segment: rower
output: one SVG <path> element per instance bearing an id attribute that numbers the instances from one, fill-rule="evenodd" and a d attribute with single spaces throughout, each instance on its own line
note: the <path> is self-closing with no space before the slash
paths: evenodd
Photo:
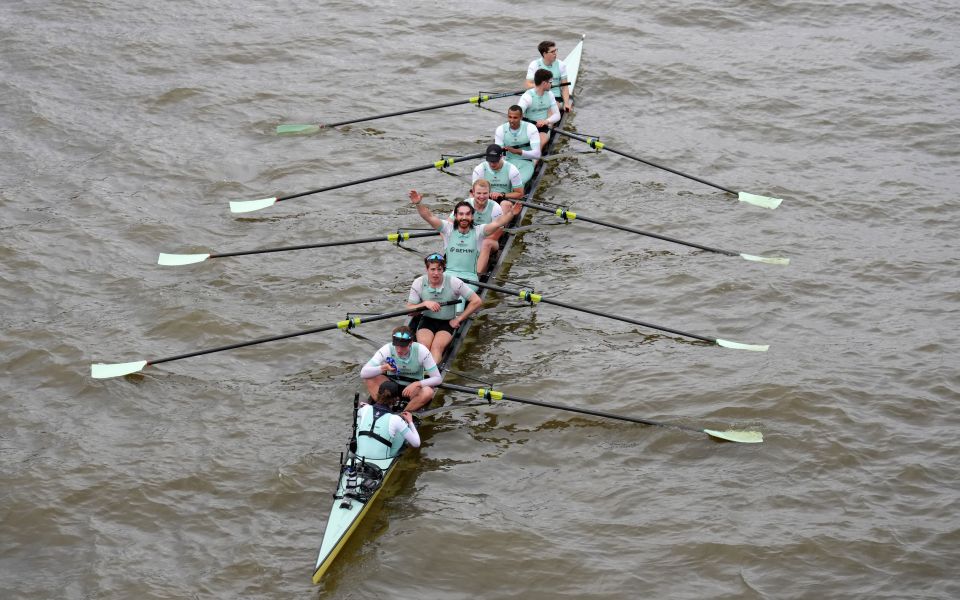
<path id="1" fill-rule="evenodd" d="M 429 404 L 434 396 L 435 389 L 443 380 L 434 358 L 427 347 L 414 341 L 412 332 L 408 326 L 402 325 L 393 330 L 391 342 L 381 347 L 362 368 L 360 374 L 372 399 L 378 397 L 380 386 L 388 380 L 387 374 L 398 375 L 414 381 L 407 383 L 403 381 L 400 395 L 407 400 L 406 410 L 413 412 Z"/>
<path id="2" fill-rule="evenodd" d="M 454 331 L 472 314 L 481 308 L 482 301 L 479 295 L 459 278 L 445 273 L 445 260 L 443 254 L 433 253 L 424 258 L 427 275 L 418 277 L 413 281 L 406 306 L 411 309 L 427 308 L 422 313 L 415 337 L 419 343 L 429 348 L 435 362 L 439 364 L 444 351 L 452 339 Z M 467 300 L 466 307 L 458 315 L 454 304 L 440 307 L 440 303 L 451 301 L 459 298 Z"/>
<path id="3" fill-rule="evenodd" d="M 443 239 L 446 258 L 446 272 L 461 279 L 478 280 L 478 261 L 481 245 L 484 238 L 506 226 L 522 211 L 523 205 L 519 203 L 513 204 L 511 212 L 505 212 L 488 224 L 482 225 L 474 225 L 474 207 L 467 201 L 459 201 L 454 208 L 454 222 L 441 219 L 432 213 L 422 201 L 422 195 L 415 190 L 410 190 L 409 195 L 410 200 L 417 208 L 419 214 L 425 221 L 438 231 Z"/>
<path id="4" fill-rule="evenodd" d="M 524 194 L 523 188 L 524 184 L 521 174 L 516 166 L 503 159 L 504 149 L 498 144 L 491 144 L 486 148 L 485 160 L 475 167 L 472 174 L 472 183 L 480 179 L 485 179 L 490 182 L 490 198 L 499 202 L 504 213 L 511 212 L 512 201 L 521 199 Z"/>
<path id="5" fill-rule="evenodd" d="M 554 95 L 550 90 L 552 73 L 546 69 L 540 69 L 535 72 L 534 77 L 535 86 L 524 93 L 517 104 L 523 109 L 525 118 L 534 122 L 540 134 L 541 147 L 546 147 L 547 135 L 550 125 L 559 121 L 561 115 Z"/>
<path id="6" fill-rule="evenodd" d="M 562 101 L 563 110 L 567 112 L 572 111 L 572 103 L 570 97 L 570 86 L 560 84 L 569 83 L 567 75 L 567 67 L 558 57 L 557 45 L 552 41 L 544 41 L 537 45 L 541 58 L 531 62 L 527 71 L 525 82 L 527 88 L 535 88 L 535 72 L 539 69 L 545 69 L 552 72 L 551 85 L 555 97 L 558 101 Z"/>
<path id="7" fill-rule="evenodd" d="M 465 199 L 474 209 L 474 225 L 487 225 L 504 213 L 498 203 L 489 201 L 490 183 L 484 179 L 476 179 L 471 188 L 471 196 Z M 503 230 L 501 229 L 483 238 L 477 262 L 477 273 L 486 273 L 491 254 L 499 250 L 498 239 L 503 235 Z M 450 222 L 455 222 L 455 215 L 452 210 L 447 218 Z"/>
<path id="8" fill-rule="evenodd" d="M 541 139 L 534 124 L 522 121 L 523 109 L 518 105 L 512 105 L 507 112 L 507 122 L 499 126 L 495 132 L 495 143 L 503 147 L 506 161 L 517 167 L 521 174 L 521 179 L 524 186 L 531 178 L 534 171 L 535 160 L 541 158 Z"/>
<path id="9" fill-rule="evenodd" d="M 373 404 L 361 403 L 356 414 L 357 427 L 356 454 L 360 457 L 370 459 L 384 459 L 396 456 L 405 442 L 415 448 L 420 446 L 420 437 L 415 425 L 411 412 L 405 411 L 399 415 L 392 413 L 392 408 L 400 398 L 400 389 L 397 383 L 387 380 L 380 385 Z"/>

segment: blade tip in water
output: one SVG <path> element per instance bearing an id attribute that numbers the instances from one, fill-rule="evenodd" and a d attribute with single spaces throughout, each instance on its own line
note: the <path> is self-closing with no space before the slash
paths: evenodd
<path id="1" fill-rule="evenodd" d="M 247 201 L 230 201 L 230 209 L 232 213 L 241 213 L 252 212 L 264 209 L 274 205 L 277 201 L 276 197 Z"/>
<path id="2" fill-rule="evenodd" d="M 285 124 L 276 126 L 276 135 L 304 135 L 318 132 L 322 127 L 322 125 L 304 124 Z"/>
<path id="3" fill-rule="evenodd" d="M 789 265 L 791 259 L 780 257 L 765 257 L 741 253 L 740 256 L 747 261 L 758 262 L 767 264 L 782 265 Z"/>
<path id="4" fill-rule="evenodd" d="M 167 266 L 178 266 L 192 264 L 202 262 L 206 260 L 210 257 L 210 254 L 170 254 L 160 253 L 158 259 L 158 265 Z"/>
<path id="5" fill-rule="evenodd" d="M 782 199 L 757 195 L 744 192 L 738 192 L 738 201 L 750 204 L 760 207 L 771 209 L 776 209 L 782 203 Z"/>
<path id="6" fill-rule="evenodd" d="M 109 364 L 97 363 L 91 365 L 91 377 L 97 379 L 102 379 L 122 376 L 138 372 L 147 366 L 147 361 L 136 361 L 134 362 Z"/>
<path id="7" fill-rule="evenodd" d="M 737 349 L 761 352 L 765 352 L 769 349 L 769 345 L 763 345 L 747 344 L 731 341 L 729 340 L 717 339 L 716 344 L 722 347 L 733 349 Z"/>
<path id="8" fill-rule="evenodd" d="M 763 443 L 763 438 L 762 433 L 758 431 L 737 431 L 735 430 L 721 431 L 705 429 L 703 431 L 712 437 L 728 441 L 742 443 Z"/>

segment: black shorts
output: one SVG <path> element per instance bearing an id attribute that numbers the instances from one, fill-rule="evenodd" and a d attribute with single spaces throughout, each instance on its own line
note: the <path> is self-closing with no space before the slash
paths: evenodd
<path id="1" fill-rule="evenodd" d="M 419 323 L 418 329 L 425 329 L 434 333 L 435 334 L 441 331 L 446 331 L 452 335 L 455 329 L 449 325 L 449 320 L 443 320 L 421 315 L 420 325 Z"/>
<path id="2" fill-rule="evenodd" d="M 550 130 L 551 125 L 549 124 L 548 124 L 541 127 L 537 127 L 537 130 L 542 133 L 548 133 Z"/>

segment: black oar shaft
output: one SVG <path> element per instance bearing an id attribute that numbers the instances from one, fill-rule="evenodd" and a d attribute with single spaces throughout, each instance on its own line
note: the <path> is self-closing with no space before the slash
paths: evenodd
<path id="1" fill-rule="evenodd" d="M 509 395 L 482 388 L 478 390 L 474 388 L 453 384 L 441 383 L 439 387 L 452 390 L 478 395 L 478 392 L 489 392 L 480 397 L 491 399 L 501 399 L 548 408 L 599 417 L 654 426 L 675 428 L 698 432 L 702 430 L 682 425 L 675 425 L 642 418 L 626 416 L 613 413 L 546 402 Z"/>
<path id="2" fill-rule="evenodd" d="M 612 314 L 592 309 L 545 298 L 538 295 L 537 301 L 573 310 L 654 329 L 715 344 L 717 339 L 638 320 L 627 317 Z M 472 280 L 464 279 L 466 283 L 486 288 L 498 292 L 513 295 L 518 295 L 527 300 L 526 294 L 535 295 L 521 290 L 514 290 Z"/>
<path id="3" fill-rule="evenodd" d="M 675 174 L 704 184 L 732 194 L 737 195 L 737 191 L 706 180 L 636 156 L 617 150 L 606 145 L 602 144 L 600 148 L 619 155 Z M 597 140 L 555 128 L 551 129 L 560 134 L 579 141 L 586 143 L 592 147 L 597 148 Z"/>
<path id="4" fill-rule="evenodd" d="M 472 99 L 456 101 L 425 107 L 410 109 L 366 117 L 357 118 L 333 123 L 323 124 L 323 127 L 334 127 L 368 121 L 414 113 L 471 103 Z"/>
<path id="5" fill-rule="evenodd" d="M 451 159 L 447 159 L 421 166 L 409 168 L 394 172 L 381 175 L 373 176 L 357 180 L 293 194 L 276 198 L 277 202 L 347 187 L 406 174 L 438 167 L 439 162 L 444 166 L 451 166 L 455 162 L 484 157 L 485 153 L 479 153 Z"/>
<path id="6" fill-rule="evenodd" d="M 323 127 L 333 127 L 397 116 L 467 104 L 478 104 L 490 100 L 513 96 L 521 96 L 526 90 L 485 94 L 463 100 L 453 101 L 424 107 L 408 109 L 366 117 L 357 118 L 328 124 L 323 124 Z M 563 83 L 552 87 L 566 86 L 570 83 Z"/>
<path id="7" fill-rule="evenodd" d="M 422 312 L 425 308 L 418 309 L 407 309 L 360 318 L 357 317 L 297 332 L 265 337 L 243 342 L 212 348 L 154 360 L 149 360 L 146 364 L 153 365 L 228 350 L 269 342 L 275 341 L 336 329 L 348 329 L 361 323 L 365 323 L 388 319 L 415 313 Z M 459 299 L 441 303 L 441 305 L 450 305 L 459 303 Z"/>
<path id="8" fill-rule="evenodd" d="M 732 256 L 740 256 L 737 252 L 715 248 L 651 232 L 641 230 L 630 227 L 602 221 L 581 215 L 580 213 L 575 213 L 575 219 L 599 225 L 624 231 L 658 239 L 669 242 L 696 248 L 711 252 Z M 523 201 L 522 204 L 532 208 L 556 214 L 559 218 L 565 218 L 566 209 L 558 209 L 551 207 Z"/>
<path id="9" fill-rule="evenodd" d="M 393 241 L 388 234 L 380 236 L 341 241 L 337 241 L 293 246 L 280 247 L 263 249 L 211 254 L 209 258 L 218 258 L 268 253 L 320 248 L 388 241 Z M 404 232 L 399 232 L 390 235 L 400 234 L 405 239 L 419 238 L 439 235 L 439 232 L 434 231 L 432 232 L 420 232 L 416 233 Z"/>

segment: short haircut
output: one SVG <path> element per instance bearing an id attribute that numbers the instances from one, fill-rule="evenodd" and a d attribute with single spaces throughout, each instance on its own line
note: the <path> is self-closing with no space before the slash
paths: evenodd
<path id="1" fill-rule="evenodd" d="M 544 82 L 553 80 L 553 74 L 550 70 L 544 69 L 538 69 L 534 75 L 534 81 L 535 85 L 539 85 Z"/>
<path id="2" fill-rule="evenodd" d="M 490 182 L 484 178 L 480 178 L 474 181 L 471 187 L 471 191 L 475 190 L 478 186 L 487 188 L 489 191 L 490 187 Z"/>
<path id="3" fill-rule="evenodd" d="M 553 47 L 557 45 L 552 41 L 543 41 L 538 44 L 538 50 L 541 56 L 545 55 L 548 50 Z"/>
<path id="4" fill-rule="evenodd" d="M 391 337 L 397 335 L 399 332 L 400 334 L 405 333 L 412 338 L 413 334 L 412 330 L 406 325 L 401 325 L 394 328 L 392 332 Z"/>
<path id="5" fill-rule="evenodd" d="M 522 107 L 516 104 L 509 107 L 507 113 L 514 112 L 518 112 L 523 113 L 523 111 Z"/>

